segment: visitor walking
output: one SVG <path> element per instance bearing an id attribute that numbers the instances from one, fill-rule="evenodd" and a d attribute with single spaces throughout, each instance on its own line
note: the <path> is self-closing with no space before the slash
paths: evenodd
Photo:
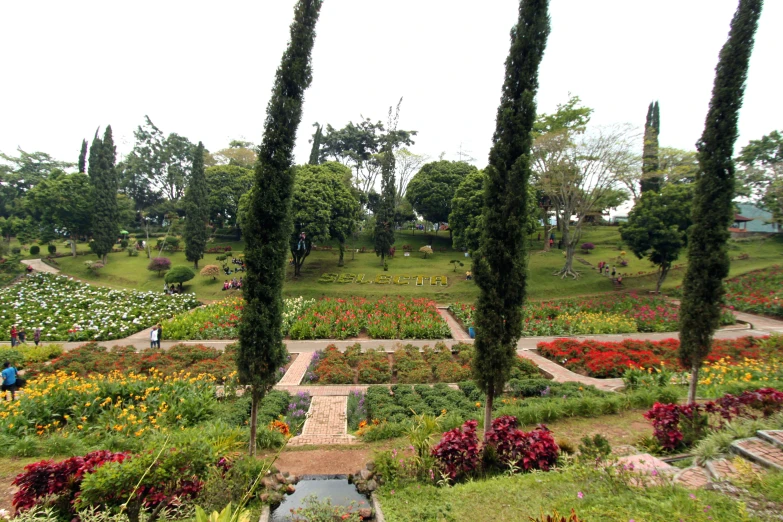
<path id="1" fill-rule="evenodd" d="M 151 332 L 150 333 L 150 345 L 153 350 L 156 346 L 157 341 L 158 337 L 157 326 L 153 326 L 153 328 Z"/>
<path id="2" fill-rule="evenodd" d="M 40 327 L 37 327 L 34 331 L 34 335 L 33 339 L 36 346 L 38 346 L 40 342 L 41 331 Z"/>
<path id="3" fill-rule="evenodd" d="M 616 268 L 614 267 L 612 267 L 611 274 L 612 277 L 614 278 L 616 275 Z"/>
<path id="4" fill-rule="evenodd" d="M 19 344 L 25 344 L 26 340 L 26 332 L 24 328 L 25 327 L 21 327 L 18 332 Z"/>
<path id="5" fill-rule="evenodd" d="M 157 348 L 161 348 L 162 332 L 162 327 L 160 323 L 158 323 L 157 326 Z"/>
<path id="6" fill-rule="evenodd" d="M 8 400 L 5 392 L 10 391 L 12 401 L 15 400 L 15 392 L 17 388 L 17 375 L 18 373 L 15 367 L 11 366 L 11 362 L 7 361 L 3 365 L 3 369 L 0 373 L 2 376 L 2 383 L 1 388 L 4 399 Z"/>
<path id="7" fill-rule="evenodd" d="M 18 338 L 17 340 L 18 333 L 16 327 L 16 325 L 12 325 L 10 332 L 11 344 L 11 348 L 15 347 L 18 343 Z"/>

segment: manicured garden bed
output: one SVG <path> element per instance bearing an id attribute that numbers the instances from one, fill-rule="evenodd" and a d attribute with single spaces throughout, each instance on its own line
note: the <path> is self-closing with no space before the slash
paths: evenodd
<path id="1" fill-rule="evenodd" d="M 93 374 L 108 374 L 114 371 L 129 372 L 146 375 L 155 372 L 164 376 L 174 376 L 184 373 L 194 376 L 201 374 L 208 375 L 219 383 L 225 382 L 236 374 L 236 345 L 230 345 L 221 350 L 201 345 L 178 344 L 164 350 L 158 349 L 145 349 L 139 352 L 132 346 L 115 346 L 110 349 L 93 342 L 80 346 L 58 357 L 47 364 L 41 363 L 31 365 L 28 371 L 32 375 L 63 372 L 84 377 Z M 287 363 L 277 371 L 279 380 L 298 354 L 289 354 Z"/>
<path id="2" fill-rule="evenodd" d="M 678 307 L 668 300 L 655 296 L 643 296 L 632 293 L 628 294 L 603 295 L 589 298 L 575 298 L 549 301 L 529 302 L 524 309 L 522 336 L 578 335 L 677 331 L 679 324 Z M 474 305 L 465 303 L 452 303 L 449 308 L 466 329 L 473 326 Z M 734 324 L 734 318 L 727 310 L 722 317 L 722 324 Z"/>
<path id="3" fill-rule="evenodd" d="M 673 370 L 681 369 L 677 354 L 680 342 L 674 338 L 661 341 L 643 341 L 630 339 L 619 342 L 580 341 L 575 339 L 556 339 L 555 341 L 538 343 L 537 348 L 542 355 L 577 373 L 599 378 L 620 377 L 630 368 L 660 368 L 665 366 Z M 742 338 L 727 340 L 714 340 L 711 353 L 705 359 L 710 362 L 716 362 L 722 359 L 741 362 L 744 358 L 758 360 L 762 353 L 783 353 L 783 337 L 760 338 L 747 336 Z"/>
<path id="4" fill-rule="evenodd" d="M 774 317 L 783 318 L 783 266 L 774 266 L 761 270 L 750 272 L 726 281 L 725 286 L 726 291 L 725 300 L 728 305 L 740 311 Z"/>
<path id="5" fill-rule="evenodd" d="M 15 323 L 18 329 L 24 327 L 31 340 L 35 328 L 41 327 L 41 341 L 76 341 L 121 339 L 151 326 L 177 314 L 198 306 L 199 302 L 193 296 L 186 294 L 169 296 L 159 292 L 142 292 L 127 290 L 112 290 L 78 282 L 68 277 L 39 273 L 35 273 L 25 277 L 21 283 L 0 290 L 0 331 L 8 332 Z"/>
<path id="6" fill-rule="evenodd" d="M 435 348 L 427 347 L 420 349 L 412 345 L 400 346 L 392 353 L 381 350 L 369 350 L 363 353 L 361 345 L 357 343 L 342 353 L 333 344 L 312 354 L 309 367 L 303 379 L 303 383 L 316 384 L 380 384 L 454 383 L 471 378 L 471 364 L 474 352 L 472 345 L 457 343 L 449 349 L 444 343 L 437 343 Z M 528 377 L 532 375 L 539 376 L 540 372 L 534 364 L 525 358 L 517 357 L 512 373 L 512 378 Z"/>

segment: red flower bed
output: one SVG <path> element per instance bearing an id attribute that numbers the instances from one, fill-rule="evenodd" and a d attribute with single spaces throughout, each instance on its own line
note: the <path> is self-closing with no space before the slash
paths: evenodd
<path id="1" fill-rule="evenodd" d="M 539 352 L 544 356 L 573 371 L 595 377 L 620 377 L 629 367 L 660 367 L 664 365 L 673 368 L 681 368 L 677 354 L 679 347 L 679 341 L 675 339 L 667 339 L 660 341 L 625 340 L 621 342 L 601 342 L 592 340 L 582 341 L 574 339 L 557 339 L 552 342 L 542 342 L 537 345 Z M 738 339 L 714 341 L 711 353 L 705 358 L 712 363 L 728 356 L 737 361 L 745 358 L 756 359 L 760 357 L 758 342 L 765 338 L 748 337 Z"/>

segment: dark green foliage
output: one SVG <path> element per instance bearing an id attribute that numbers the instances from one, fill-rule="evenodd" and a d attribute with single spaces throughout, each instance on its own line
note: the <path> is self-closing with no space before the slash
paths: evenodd
<path id="1" fill-rule="evenodd" d="M 583 437 L 579 446 L 579 455 L 578 460 L 587 463 L 595 463 L 608 458 L 611 453 L 611 447 L 609 441 L 600 434 L 595 434 L 592 438 L 588 436 Z"/>
<path id="2" fill-rule="evenodd" d="M 659 291 L 673 263 L 678 259 L 680 251 L 687 244 L 687 232 L 692 223 L 691 216 L 692 188 L 691 184 L 669 184 L 664 187 L 660 193 L 651 189 L 643 193 L 629 214 L 628 221 L 619 228 L 622 240 L 639 259 L 646 258 L 660 269 L 656 290 Z"/>
<path id="3" fill-rule="evenodd" d="M 442 160 L 425 164 L 413 177 L 408 185 L 406 192 L 406 197 L 412 205 L 415 211 L 422 215 L 425 220 L 435 223 L 447 222 L 452 211 L 452 201 L 459 186 L 469 175 L 477 172 L 477 168 L 465 162 L 454 162 Z"/>
<path id="4" fill-rule="evenodd" d="M 166 274 L 164 280 L 167 284 L 173 284 L 177 283 L 181 284 L 195 278 L 195 272 L 190 267 L 182 265 L 172 267 Z"/>
<path id="5" fill-rule="evenodd" d="M 640 184 L 641 193 L 648 191 L 659 191 L 661 188 L 662 180 L 659 174 L 659 161 L 658 157 L 660 125 L 660 115 L 658 101 L 649 104 L 645 126 L 643 155 L 642 178 Z"/>
<path id="6" fill-rule="evenodd" d="M 88 148 L 88 144 L 85 138 L 82 143 L 80 152 L 78 160 L 78 172 L 82 173 L 86 173 L 86 164 Z"/>
<path id="7" fill-rule="evenodd" d="M 258 149 L 258 160 L 255 167 L 255 185 L 248 213 L 242 225 L 246 238 L 245 259 L 247 270 L 243 284 L 245 306 L 239 330 L 239 347 L 237 361 L 240 382 L 250 385 L 254 407 L 265 391 L 273 385 L 277 368 L 283 364 L 287 356 L 281 333 L 283 304 L 282 291 L 291 230 L 290 207 L 293 188 L 293 153 L 298 125 L 301 120 L 304 92 L 311 82 L 310 55 L 314 44 L 316 24 L 322 0 L 301 0 L 296 3 L 294 21 L 290 28 L 290 41 L 278 68 L 272 93 L 267 109 L 263 140 Z M 257 406 L 251 414 L 251 455 L 255 452 Z"/>
<path id="8" fill-rule="evenodd" d="M 320 162 L 319 154 L 320 156 L 320 148 L 323 135 L 322 132 L 322 127 L 316 122 L 316 131 L 313 136 L 312 143 L 313 143 L 309 160 L 309 165 L 318 165 Z"/>
<path id="9" fill-rule="evenodd" d="M 387 137 L 381 159 L 381 188 L 380 201 L 375 212 L 374 248 L 376 255 L 381 257 L 381 264 L 385 266 L 385 259 L 394 243 L 396 190 L 394 149 L 395 143 L 391 137 L 396 129 L 396 123 L 390 126 L 390 131 Z M 399 112 L 399 103 L 397 108 Z"/>
<path id="10" fill-rule="evenodd" d="M 485 425 L 489 426 L 492 401 L 502 391 L 516 356 L 516 344 L 521 334 L 522 312 L 526 289 L 526 244 L 523 224 L 529 209 L 530 154 L 532 145 L 532 132 L 536 117 L 535 97 L 538 86 L 538 68 L 541 61 L 549 32 L 548 0 L 521 0 L 518 24 L 511 31 L 511 48 L 506 63 L 506 76 L 486 175 L 483 218 L 484 224 L 479 253 L 473 266 L 474 277 L 481 291 L 477 303 L 475 324 L 477 329 L 473 375 L 478 385 L 488 396 L 485 411 Z"/>
<path id="11" fill-rule="evenodd" d="M 207 225 L 209 217 L 209 193 L 204 168 L 204 146 L 200 141 L 194 152 L 191 178 L 184 197 L 184 206 L 186 214 L 184 237 L 186 245 L 185 252 L 186 259 L 194 263 L 195 268 L 198 268 L 198 261 L 203 257 L 203 253 L 207 243 L 208 235 Z"/>
<path id="12" fill-rule="evenodd" d="M 40 247 L 37 245 L 32 245 L 29 250 L 31 255 L 35 256 L 39 254 L 40 252 Z"/>
<path id="13" fill-rule="evenodd" d="M 92 230 L 93 240 L 90 244 L 92 251 L 105 262 L 107 254 L 111 251 L 119 233 L 117 199 L 118 185 L 118 179 L 115 167 L 116 151 L 113 141 L 111 127 L 107 125 L 103 140 L 98 138 L 97 131 L 89 153 L 89 172 L 90 182 L 93 188 L 92 195 L 93 199 Z"/>
<path id="14" fill-rule="evenodd" d="M 719 325 L 724 290 L 722 281 L 728 275 L 730 262 L 727 249 L 728 229 L 733 219 L 734 176 L 733 149 L 738 133 L 737 126 L 755 33 L 764 0 L 741 0 L 732 22 L 728 40 L 721 51 L 712 96 L 703 134 L 697 145 L 700 170 L 697 177 L 693 208 L 693 225 L 689 237 L 688 265 L 683 284 L 683 297 L 680 314 L 680 359 L 683 365 L 693 370 L 689 399 L 694 402 L 698 372 L 704 357 L 710 352 L 713 334 Z"/>

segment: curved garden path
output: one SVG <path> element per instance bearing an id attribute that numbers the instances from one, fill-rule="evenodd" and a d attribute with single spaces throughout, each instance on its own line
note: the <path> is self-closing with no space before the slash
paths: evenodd
<path id="1" fill-rule="evenodd" d="M 28 266 L 32 266 L 35 271 L 56 274 L 60 273 L 59 269 L 53 267 L 45 263 L 40 259 L 29 259 L 25 260 L 22 260 L 19 262 Z"/>

